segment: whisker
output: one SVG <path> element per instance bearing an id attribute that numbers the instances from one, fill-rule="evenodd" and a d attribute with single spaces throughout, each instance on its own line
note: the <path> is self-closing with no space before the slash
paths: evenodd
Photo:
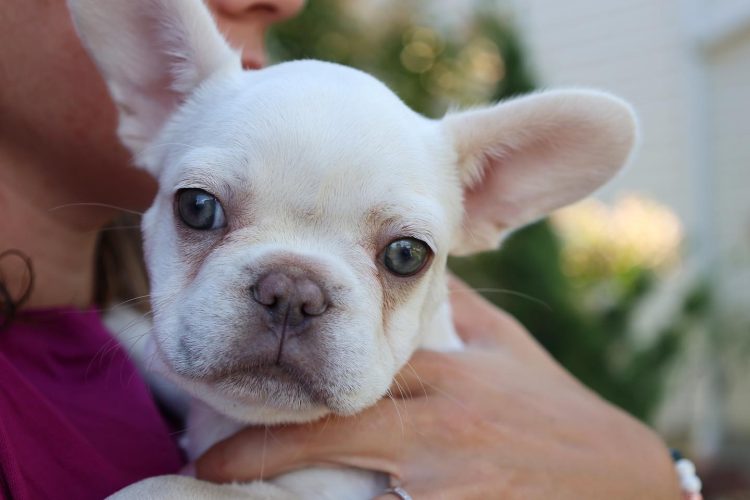
<path id="1" fill-rule="evenodd" d="M 113 337 L 108 340 L 101 346 L 90 360 L 84 373 L 84 379 L 88 380 L 89 375 L 91 371 L 97 363 L 102 363 L 106 355 L 116 349 L 120 342 L 115 338 Z"/>
<path id="2" fill-rule="evenodd" d="M 117 335 L 113 334 L 112 338 L 103 345 L 92 358 L 89 363 L 85 372 L 85 376 L 87 377 L 90 371 L 97 362 L 101 363 L 105 361 L 107 355 L 115 352 L 118 347 L 126 348 L 123 344 L 126 340 L 122 337 L 120 337 L 152 313 L 149 312 L 142 315 L 138 318 L 132 321 L 121 330 Z M 140 335 L 136 342 L 145 335 Z"/>
<path id="3" fill-rule="evenodd" d="M 151 144 L 146 147 L 145 147 L 143 151 L 149 151 L 156 148 L 170 146 L 170 145 L 183 146 L 190 148 L 194 148 L 195 146 L 189 144 L 177 142 L 165 142 L 161 143 L 157 143 Z"/>
<path id="4" fill-rule="evenodd" d="M 468 410 L 469 409 L 468 405 L 464 403 L 457 398 L 451 394 L 440 388 L 432 384 L 425 383 L 430 389 L 443 396 L 464 410 Z"/>
<path id="5" fill-rule="evenodd" d="M 138 302 L 150 298 L 151 296 L 150 294 L 146 294 L 141 296 L 131 298 L 116 304 L 111 305 L 104 309 L 101 309 L 100 312 L 112 310 L 134 302 Z"/>
<path id="6" fill-rule="evenodd" d="M 131 321 L 125 328 L 118 332 L 117 338 L 129 357 L 131 356 L 130 353 L 134 351 L 136 345 L 149 335 L 151 332 L 150 322 L 147 317 L 154 314 L 150 311 Z M 142 323 L 143 322 L 148 322 L 148 328 L 144 332 L 134 336 L 126 337 L 125 335 L 128 331 Z M 139 374 L 138 361 L 145 364 L 145 360 L 137 360 L 133 359 L 133 361 L 136 366 L 136 370 L 132 371 L 128 379 L 124 384 L 128 385 L 132 384 L 134 378 Z M 145 372 L 140 375 L 145 378 Z M 125 362 L 123 359 L 123 367 Z"/>
<path id="7" fill-rule="evenodd" d="M 80 315 L 85 314 L 91 312 L 103 313 L 107 313 L 131 303 L 136 303 L 144 301 L 149 299 L 151 295 L 144 295 L 144 296 L 132 298 L 117 304 L 109 305 L 107 307 L 99 308 L 93 308 L 82 310 L 62 310 L 56 313 L 62 316 L 63 315 Z"/>
<path id="8" fill-rule="evenodd" d="M 422 379 L 414 368 L 412 364 L 409 362 L 407 362 L 406 365 L 411 371 L 417 379 L 421 387 L 424 394 L 425 399 L 429 399 L 429 395 Z"/>
<path id="9" fill-rule="evenodd" d="M 552 313 L 553 309 L 547 302 L 540 299 L 524 293 L 508 289 L 498 288 L 470 288 L 470 290 L 480 293 L 486 294 L 488 293 L 501 294 L 505 294 L 521 298 L 526 299 L 543 307 Z M 453 290 L 449 293 L 462 293 L 462 291 Z M 467 293 L 464 290 L 463 293 Z"/>
<path id="10" fill-rule="evenodd" d="M 102 232 L 116 230 L 132 230 L 139 229 L 142 227 L 139 225 L 132 225 L 128 226 L 107 226 L 97 230 L 98 232 Z"/>
<path id="11" fill-rule="evenodd" d="M 113 209 L 127 213 L 142 216 L 144 213 L 113 205 L 104 203 L 90 202 L 80 202 L 78 203 L 72 203 L 60 205 L 50 208 L 49 211 L 51 212 L 66 208 L 81 206 L 85 206 L 107 208 Z"/>
<path id="12" fill-rule="evenodd" d="M 323 433 L 328 426 L 332 419 L 330 412 L 329 414 L 325 415 L 325 419 L 322 426 L 321 427 L 318 432 L 319 435 Z"/>
<path id="13" fill-rule="evenodd" d="M 399 394 L 405 396 L 398 399 L 413 399 L 413 395 L 411 389 L 406 382 L 404 377 L 398 373 L 397 373 L 393 380 L 394 385 L 398 388 Z M 404 387 L 398 380 L 400 376 L 404 384 Z M 404 389 L 405 385 L 408 390 L 408 394 Z"/>
<path id="14" fill-rule="evenodd" d="M 386 392 L 386 396 L 393 404 L 399 419 L 401 430 L 402 435 L 406 434 L 405 433 L 405 428 L 404 419 L 399 408 L 395 398 L 390 388 L 388 388 Z M 399 388 L 400 391 L 401 389 L 399 385 L 394 379 L 394 381 Z"/>
<path id="15" fill-rule="evenodd" d="M 262 481 L 264 480 L 265 465 L 267 445 L 268 436 L 269 430 L 269 426 L 265 424 L 264 429 L 264 437 L 261 458 L 261 467 L 259 476 L 259 480 Z"/>

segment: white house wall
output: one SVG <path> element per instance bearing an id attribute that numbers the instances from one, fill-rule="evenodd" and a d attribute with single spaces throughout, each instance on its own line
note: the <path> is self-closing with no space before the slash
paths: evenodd
<path id="1" fill-rule="evenodd" d="M 740 359 L 747 359 L 750 340 L 750 185 L 750 0 L 497 0 L 503 6 L 512 5 L 539 82 L 546 86 L 589 86 L 609 90 L 631 101 L 639 113 L 643 134 L 642 149 L 631 167 L 600 194 L 609 200 L 621 193 L 636 192 L 651 196 L 675 210 L 686 228 L 688 248 L 709 266 L 709 275 L 714 281 L 718 309 L 716 321 L 708 326 L 712 333 Z M 750 436 L 750 394 L 746 389 L 750 376 L 746 362 L 726 371 L 726 416 L 730 432 Z M 707 50 L 699 49 L 701 40 L 710 42 Z M 691 402 L 675 413 L 685 415 Z M 702 368 L 693 375 L 701 377 Z"/>

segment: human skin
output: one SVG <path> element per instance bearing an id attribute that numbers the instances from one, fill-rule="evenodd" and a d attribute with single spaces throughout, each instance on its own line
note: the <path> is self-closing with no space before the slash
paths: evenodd
<path id="1" fill-rule="evenodd" d="M 91 304 L 94 287 L 94 259 L 98 231 L 119 211 L 90 205 L 100 203 L 137 211 L 146 210 L 154 195 L 157 184 L 149 175 L 130 166 L 130 157 L 115 135 L 116 113 L 103 81 L 82 47 L 71 23 L 64 0 L 4 0 L 0 6 L 0 122 L 0 209 L 4 215 L 0 220 L 0 240 L 3 248 L 18 248 L 33 260 L 36 284 L 26 307 L 38 308 L 63 305 L 83 307 Z M 263 34 L 271 24 L 297 14 L 305 0 L 210 0 L 208 4 L 224 32 L 235 46 L 243 47 L 243 63 L 249 68 L 259 68 L 264 62 Z M 9 258 L 3 265 L 4 278 L 12 292 L 19 292 L 22 270 Z"/>
<path id="2" fill-rule="evenodd" d="M 466 352 L 452 354 L 418 353 L 400 377 L 401 398 L 385 401 L 353 418 L 331 418 L 312 425 L 245 431 L 214 448 L 196 464 L 199 477 L 219 481 L 267 476 L 309 464 L 332 463 L 360 466 L 390 472 L 417 498 L 565 498 L 680 498 L 676 478 L 663 443 L 645 427 L 592 394 L 557 365 L 517 323 L 456 282 L 452 296 L 458 330 L 470 341 Z M 149 205 L 155 191 L 154 179 L 130 166 L 129 157 L 115 136 L 116 113 L 104 85 L 75 35 L 63 0 L 4 0 L 0 6 L 0 201 L 0 251 L 15 247 L 33 260 L 36 281 L 26 308 L 91 306 L 94 289 L 97 233 L 119 210 L 91 205 L 100 204 L 141 212 Z M 252 69 L 263 65 L 263 33 L 270 24 L 298 12 L 303 0 L 209 0 L 209 4 L 221 28 L 235 46 L 242 47 L 244 64 Z M 23 267 L 9 259 L 0 263 L 4 282 L 13 294 L 21 287 Z"/>

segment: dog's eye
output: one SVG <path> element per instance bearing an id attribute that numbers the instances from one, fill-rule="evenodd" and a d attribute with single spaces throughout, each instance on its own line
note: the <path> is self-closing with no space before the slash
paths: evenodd
<path id="1" fill-rule="evenodd" d="M 183 189 L 178 191 L 177 196 L 177 209 L 179 216 L 184 223 L 190 227 L 199 230 L 209 230 L 218 229 L 226 226 L 226 221 L 223 209 L 218 199 L 206 191 L 199 189 Z"/>
<path id="2" fill-rule="evenodd" d="M 383 255 L 383 262 L 388 269 L 393 273 L 399 276 L 410 276 L 415 274 L 423 268 L 427 261 L 430 254 L 430 250 L 426 243 L 414 238 L 402 238 L 391 242 L 385 249 Z"/>

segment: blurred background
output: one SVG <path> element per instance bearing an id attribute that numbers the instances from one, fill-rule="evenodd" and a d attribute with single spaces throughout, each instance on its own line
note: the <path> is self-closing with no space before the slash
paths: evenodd
<path id="1" fill-rule="evenodd" d="M 488 102 L 546 87 L 595 87 L 616 93 L 635 105 L 643 127 L 641 149 L 629 169 L 592 199 L 554 214 L 547 220 L 514 233 L 501 250 L 451 262 L 451 268 L 492 301 L 515 315 L 563 365 L 599 394 L 655 427 L 667 441 L 698 462 L 707 498 L 750 498 L 750 192 L 750 126 L 750 1 L 744 0 L 485 0 L 309 0 L 303 15 L 272 32 L 268 43 L 276 61 L 304 58 L 329 60 L 365 69 L 382 79 L 411 107 L 429 116 L 441 116 L 448 108 Z"/>

